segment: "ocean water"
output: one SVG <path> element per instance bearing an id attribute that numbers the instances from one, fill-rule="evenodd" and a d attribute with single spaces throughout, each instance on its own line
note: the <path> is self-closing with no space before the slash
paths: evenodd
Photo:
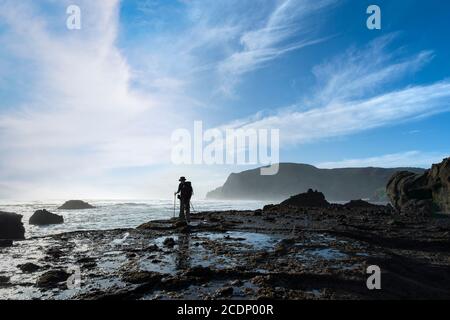
<path id="1" fill-rule="evenodd" d="M 57 208 L 64 203 L 60 201 L 30 202 L 0 202 L 0 211 L 12 212 L 23 215 L 23 221 L 26 231 L 26 238 L 43 236 L 67 232 L 87 230 L 101 230 L 127 228 L 133 228 L 151 220 L 166 219 L 174 216 L 174 205 L 173 200 L 132 200 L 128 201 L 106 200 L 85 200 L 96 207 L 95 209 L 83 210 L 58 210 Z M 251 210 L 260 209 L 269 202 L 260 201 L 225 201 L 203 200 L 193 200 L 194 211 Z M 51 212 L 60 215 L 64 216 L 64 224 L 47 226 L 33 226 L 28 223 L 29 219 L 35 211 L 42 209 L 46 209 Z M 178 214 L 178 202 L 177 204 L 176 216 Z"/>

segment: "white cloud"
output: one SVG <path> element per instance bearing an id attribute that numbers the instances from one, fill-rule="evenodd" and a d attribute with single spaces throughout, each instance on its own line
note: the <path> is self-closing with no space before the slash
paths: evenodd
<path id="1" fill-rule="evenodd" d="M 138 64 L 144 86 L 152 85 L 147 82 L 148 75 L 162 77 L 156 84 L 166 83 L 171 86 L 174 78 L 181 80 L 187 91 L 190 84 L 201 76 L 209 86 L 205 89 L 230 97 L 234 95 L 234 90 L 243 76 L 262 68 L 277 59 L 293 51 L 325 41 L 317 36 L 322 19 L 319 14 L 337 2 L 336 0 L 320 0 L 316 1 L 300 0 L 254 0 L 250 1 L 230 0 L 215 0 L 213 3 L 201 0 L 191 1 L 182 1 L 186 14 L 180 17 L 182 29 L 164 31 L 156 35 L 152 33 L 145 41 L 145 45 L 139 46 L 138 53 L 133 56 L 134 63 Z M 159 19 L 151 8 L 148 20 Z"/>
<path id="2" fill-rule="evenodd" d="M 171 132 L 181 126 L 191 127 L 197 109 L 206 105 L 189 92 L 201 73 L 208 74 L 222 60 L 230 45 L 245 30 L 255 23 L 256 17 L 270 12 L 267 1 L 261 1 L 260 13 L 254 12 L 253 19 L 238 19 L 237 11 L 228 0 L 210 7 L 217 12 L 211 16 L 204 2 L 186 2 L 192 21 L 184 33 L 160 33 L 147 42 L 142 39 L 137 43 L 127 43 L 126 51 L 122 51 L 117 45 L 119 30 L 119 0 L 92 1 L 78 0 L 82 15 L 82 28 L 79 32 L 66 30 L 65 17 L 66 7 L 73 2 L 66 0 L 20 1 L 0 0 L 0 26 L 5 32 L 0 33 L 0 42 L 2 58 L 0 79 L 20 79 L 22 86 L 11 83 L 0 89 L 2 94 L 13 98 L 7 103 L 3 102 L 0 111 L 0 178 L 6 187 L 0 190 L 0 196 L 27 198 L 102 195 L 118 196 L 114 192 L 121 189 L 132 195 L 157 195 L 165 189 L 160 185 L 167 184 L 167 176 L 180 170 L 170 166 Z M 152 176 L 141 174 L 137 180 L 132 175 L 120 176 L 120 172 L 135 167 L 160 167 L 164 166 L 165 175 L 156 174 L 151 168 Z M 249 3 L 236 2 L 236 6 L 254 6 Z M 204 15 L 198 19 L 194 18 L 196 9 Z M 213 16 L 226 17 L 220 24 Z M 220 6 L 227 8 L 228 13 L 224 16 Z M 218 52 L 218 56 L 208 57 L 211 52 Z M 23 92 L 27 99 L 19 99 Z M 227 176 L 222 169 L 222 177 Z"/>
<path id="3" fill-rule="evenodd" d="M 0 195 L 31 197 L 109 195 L 125 197 L 120 190 L 136 195 L 151 195 L 166 194 L 170 188 L 170 177 L 180 175 L 185 168 L 170 168 L 170 137 L 174 128 L 190 127 L 197 115 L 207 122 L 208 94 L 218 88 L 229 93 L 244 75 L 260 68 L 293 50 L 321 41 L 316 32 L 318 13 L 334 4 L 334 0 L 309 1 L 303 0 L 218 0 L 213 3 L 200 0 L 184 1 L 189 21 L 180 23 L 185 29 L 151 34 L 152 39 L 138 38 L 137 43 L 130 42 L 124 52 L 117 45 L 119 26 L 119 0 L 77 1 L 82 10 L 82 31 L 67 31 L 64 19 L 65 9 L 72 1 L 0 0 L 0 45 L 1 49 L 0 78 L 2 96 L 15 95 L 20 103 L 7 98 L 0 107 L 0 177 L 2 184 Z M 258 114 L 251 118 L 239 119 L 222 127 L 237 127 L 280 128 L 286 146 L 354 133 L 449 110 L 450 81 L 398 88 L 385 92 L 384 85 L 418 70 L 433 57 L 433 52 L 425 51 L 404 59 L 399 53 L 387 54 L 385 49 L 390 42 L 390 37 L 380 39 L 363 51 L 354 50 L 314 69 L 319 84 L 314 94 L 306 101 L 269 115 Z M 150 173 L 120 176 L 121 170 L 154 165 Z M 217 168 L 190 168 L 196 180 L 218 172 Z M 141 11 L 155 15 L 155 6 L 143 6 Z M 214 183 L 226 176 L 226 169 L 221 167 Z M 211 188 L 202 183 L 201 188 L 206 191 Z M 47 5 L 51 10 L 42 10 Z"/>
<path id="4" fill-rule="evenodd" d="M 269 62 L 295 50 L 321 42 L 325 39 L 314 38 L 314 29 L 317 29 L 320 24 L 319 14 L 326 8 L 335 3 L 335 0 L 320 0 L 316 1 L 298 0 L 286 0 L 278 2 L 275 9 L 266 17 L 264 25 L 245 31 L 240 38 L 240 48 L 227 57 L 224 61 L 220 63 L 218 68 L 223 80 L 221 91 L 229 95 L 235 86 L 243 75 L 256 70 L 264 66 Z"/>
<path id="5" fill-rule="evenodd" d="M 105 175 L 109 170 L 123 167 L 146 166 L 170 160 L 170 132 L 179 122 L 181 115 L 171 112 L 174 107 L 173 102 L 163 96 L 136 90 L 131 86 L 132 70 L 116 45 L 119 0 L 95 1 L 77 1 L 82 11 L 82 31 L 70 31 L 65 28 L 65 9 L 69 1 L 35 3 L 34 1 L 2 1 L 0 15 L 5 32 L 0 35 L 0 45 L 13 64 L 26 63 L 37 67 L 27 71 L 31 80 L 26 86 L 30 98 L 21 104 L 3 105 L 0 114 L 0 148 L 2 155 L 0 162 L 0 176 L 4 184 L 8 184 L 21 192 L 29 192 L 33 185 L 36 194 L 47 188 L 55 189 L 71 180 L 73 187 L 88 178 L 94 180 Z M 40 5 L 48 5 L 54 10 L 60 10 L 61 15 L 58 19 L 51 15 L 43 15 Z M 15 70 L 5 70 L 12 76 Z"/>
<path id="6" fill-rule="evenodd" d="M 413 85 L 397 89 L 386 90 L 390 84 L 410 73 L 418 70 L 433 57 L 431 52 L 425 51 L 409 58 L 394 59 L 394 54 L 388 54 L 384 50 L 392 37 L 384 37 L 376 40 L 363 50 L 353 50 L 315 69 L 319 84 L 311 98 L 300 103 L 286 108 L 281 108 L 271 115 L 262 116 L 256 115 L 247 119 L 242 119 L 228 125 L 230 127 L 276 129 L 280 129 L 282 146 L 287 147 L 297 144 L 309 143 L 324 139 L 353 134 L 380 127 L 393 125 L 443 112 L 450 112 L 450 80 L 445 80 L 431 84 Z"/>
<path id="7" fill-rule="evenodd" d="M 438 153 L 434 152 L 406 151 L 408 152 L 397 153 L 358 159 L 346 159 L 341 161 L 331 162 L 325 162 L 316 164 L 317 167 L 329 169 L 334 168 L 347 168 L 370 167 L 384 167 L 388 168 L 401 167 L 411 167 L 430 168 L 432 164 L 439 163 L 445 158 L 449 156 L 449 154 Z"/>
<path id="8" fill-rule="evenodd" d="M 267 117 L 239 126 L 244 129 L 251 128 L 280 129 L 281 139 L 284 147 L 294 144 L 315 142 L 321 139 L 332 138 L 361 132 L 371 129 L 391 125 L 396 125 L 402 122 L 412 120 L 450 110 L 450 81 L 443 81 L 432 85 L 416 86 L 391 92 L 364 100 L 360 100 L 332 103 L 324 107 L 305 111 L 284 110 L 275 115 Z"/>
<path id="9" fill-rule="evenodd" d="M 432 60 L 434 53 L 431 51 L 423 51 L 408 57 L 402 57 L 399 50 L 395 50 L 389 51 L 389 47 L 398 35 L 392 34 L 375 39 L 368 44 L 363 50 L 352 48 L 343 54 L 315 67 L 313 71 L 317 79 L 318 85 L 314 99 L 309 102 L 320 106 L 328 103 L 352 100 L 362 98 L 366 98 L 386 91 L 386 86 L 404 78 L 407 75 L 412 75 Z"/>

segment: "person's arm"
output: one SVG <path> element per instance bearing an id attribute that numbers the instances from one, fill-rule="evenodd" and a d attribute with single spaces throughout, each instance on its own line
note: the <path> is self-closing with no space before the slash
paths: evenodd
<path id="1" fill-rule="evenodd" d="M 175 192 L 175 195 L 179 194 L 181 192 L 181 188 L 182 184 L 180 182 L 177 192 Z"/>

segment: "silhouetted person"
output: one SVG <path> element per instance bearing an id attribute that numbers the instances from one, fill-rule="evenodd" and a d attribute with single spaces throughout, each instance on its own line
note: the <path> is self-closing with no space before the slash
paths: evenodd
<path id="1" fill-rule="evenodd" d="M 190 200 L 193 194 L 193 189 L 191 183 L 192 182 L 186 181 L 186 177 L 182 177 L 179 179 L 180 183 L 178 189 L 178 191 L 174 193 L 177 195 L 178 193 L 178 199 L 180 199 L 180 212 L 179 217 L 180 221 L 189 223 L 190 221 Z"/>

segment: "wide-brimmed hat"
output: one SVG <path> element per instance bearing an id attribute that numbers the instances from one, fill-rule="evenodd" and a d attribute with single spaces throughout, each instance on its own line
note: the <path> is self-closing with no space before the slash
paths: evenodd
<path id="1" fill-rule="evenodd" d="M 182 181 L 186 181 L 186 179 L 183 175 L 182 177 L 180 177 L 179 181 L 182 182 Z"/>

